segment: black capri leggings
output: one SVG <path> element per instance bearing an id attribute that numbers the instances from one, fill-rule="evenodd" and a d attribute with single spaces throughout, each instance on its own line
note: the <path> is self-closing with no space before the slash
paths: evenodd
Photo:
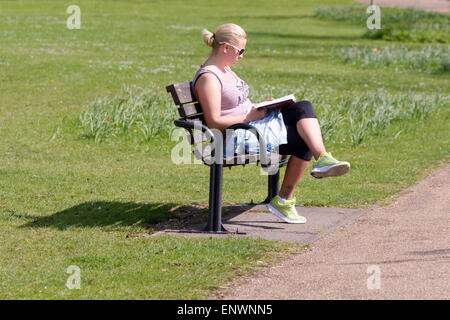
<path id="1" fill-rule="evenodd" d="M 287 144 L 279 145 L 279 154 L 286 155 L 292 155 L 297 157 L 306 161 L 310 161 L 312 157 L 312 154 L 308 147 L 298 133 L 296 126 L 296 124 L 300 119 L 309 118 L 317 118 L 312 103 L 308 101 L 304 100 L 295 103 L 287 107 L 281 108 L 281 112 L 283 116 L 284 123 L 286 127 L 287 131 Z"/>

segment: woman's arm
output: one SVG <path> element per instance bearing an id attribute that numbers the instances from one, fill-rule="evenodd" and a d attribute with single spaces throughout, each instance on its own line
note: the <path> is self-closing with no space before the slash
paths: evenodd
<path id="1" fill-rule="evenodd" d="M 254 107 L 248 114 L 225 116 L 221 116 L 221 84 L 214 74 L 204 73 L 197 81 L 194 88 L 197 97 L 202 107 L 206 123 L 209 128 L 214 128 L 222 131 L 234 124 L 239 123 L 245 123 L 264 118 L 266 111 L 256 110 Z"/>

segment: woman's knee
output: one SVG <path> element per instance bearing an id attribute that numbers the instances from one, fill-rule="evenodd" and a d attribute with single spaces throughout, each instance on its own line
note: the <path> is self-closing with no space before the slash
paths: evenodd
<path id="1" fill-rule="evenodd" d="M 291 105 L 287 107 L 281 109 L 283 116 L 283 120 L 286 125 L 296 126 L 298 121 L 304 118 L 317 118 L 312 103 L 306 100 L 302 100 Z"/>
<path id="2" fill-rule="evenodd" d="M 298 107 L 302 115 L 301 118 L 317 118 L 313 104 L 309 101 L 307 100 L 303 100 L 298 102 L 297 103 Z"/>

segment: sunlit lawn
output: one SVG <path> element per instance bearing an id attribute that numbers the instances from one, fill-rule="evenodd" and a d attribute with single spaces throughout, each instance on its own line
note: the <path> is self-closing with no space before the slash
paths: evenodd
<path id="1" fill-rule="evenodd" d="M 177 143 L 164 134 L 153 138 L 150 143 L 136 143 L 118 138 L 99 143 L 82 138 L 78 120 L 85 107 L 97 96 L 115 96 L 125 85 L 136 85 L 165 96 L 165 86 L 171 83 L 191 80 L 197 68 L 206 58 L 209 49 L 201 42 L 200 31 L 205 27 L 212 30 L 221 23 L 232 22 L 242 25 L 250 36 L 245 57 L 234 69 L 251 87 L 253 101 L 284 93 L 306 89 L 305 97 L 313 101 L 324 95 L 326 102 L 346 96 L 361 96 L 381 88 L 390 95 L 408 92 L 427 95 L 448 95 L 448 72 L 423 73 L 410 70 L 395 72 L 393 68 L 365 68 L 344 64 L 331 57 L 332 49 L 357 45 L 380 47 L 389 43 L 361 38 L 365 27 L 313 18 L 317 1 L 282 1 L 252 2 L 224 1 L 78 1 L 82 14 L 81 30 L 67 30 L 67 1 L 1 1 L 0 9 L 0 298 L 67 299 L 73 298 L 132 299 L 202 298 L 238 274 L 252 272 L 259 260 L 271 261 L 298 249 L 298 245 L 240 238 L 133 238 L 126 235 L 147 233 L 149 223 L 169 218 L 173 209 L 196 202 L 205 204 L 208 199 L 209 168 L 202 165 L 174 165 L 170 159 L 171 148 Z M 370 135 L 362 144 L 354 145 L 344 138 L 326 144 L 337 158 L 352 162 L 352 172 L 343 178 L 318 181 L 306 175 L 295 192 L 300 205 L 367 207 L 403 189 L 449 159 L 448 105 L 440 105 L 437 111 L 423 121 L 412 120 L 395 122 L 381 135 Z M 254 165 L 224 171 L 223 203 L 243 203 L 263 200 L 266 195 L 266 179 Z M 70 290 L 65 286 L 70 265 L 80 266 L 82 281 L 80 290 Z M 345 4 L 351 1 L 326 1 L 319 4 Z"/>

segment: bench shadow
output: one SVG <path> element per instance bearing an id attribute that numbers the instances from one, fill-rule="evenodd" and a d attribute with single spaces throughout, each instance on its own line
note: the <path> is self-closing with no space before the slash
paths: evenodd
<path id="1" fill-rule="evenodd" d="M 188 205 L 183 205 L 179 203 L 143 203 L 111 201 L 94 201 L 82 203 L 47 216 L 37 217 L 21 226 L 23 228 L 54 228 L 60 230 L 65 230 L 69 228 L 101 228 L 106 230 L 104 231 L 120 230 L 125 227 L 134 226 L 149 229 L 150 232 L 166 229 L 179 229 L 195 227 L 206 223 L 208 219 L 208 203 L 195 203 Z M 251 205 L 223 204 L 223 219 L 229 219 L 238 215 L 252 207 Z"/>

